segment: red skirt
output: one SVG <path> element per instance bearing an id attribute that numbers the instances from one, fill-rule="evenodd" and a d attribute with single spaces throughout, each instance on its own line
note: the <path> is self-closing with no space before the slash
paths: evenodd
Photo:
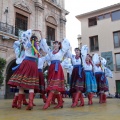
<path id="1" fill-rule="evenodd" d="M 41 94 L 45 94 L 45 84 L 43 72 L 39 72 L 39 84 L 40 92 Z"/>
<path id="2" fill-rule="evenodd" d="M 85 73 L 82 69 L 82 77 L 81 79 L 78 73 L 78 68 L 74 68 L 72 72 L 71 79 L 70 92 L 73 93 L 78 91 L 85 92 Z"/>
<path id="3" fill-rule="evenodd" d="M 29 60 L 24 60 L 19 67 L 13 74 L 8 82 L 8 85 L 13 86 L 17 86 L 27 89 L 37 89 L 38 91 L 39 87 L 39 78 L 37 65 L 35 61 Z"/>
<path id="4" fill-rule="evenodd" d="M 103 91 L 106 92 L 109 90 L 106 77 L 105 78 L 105 74 L 99 73 L 95 73 L 95 75 L 97 83 L 97 92 Z M 103 75 L 103 80 L 101 80 L 101 78 Z"/>
<path id="5" fill-rule="evenodd" d="M 65 91 L 64 80 L 64 75 L 63 70 L 61 65 L 59 64 L 58 68 L 59 68 L 58 72 L 54 70 L 55 68 L 55 64 L 51 64 L 48 71 L 48 85 L 46 91 L 57 90 L 55 91 L 64 92 Z"/>

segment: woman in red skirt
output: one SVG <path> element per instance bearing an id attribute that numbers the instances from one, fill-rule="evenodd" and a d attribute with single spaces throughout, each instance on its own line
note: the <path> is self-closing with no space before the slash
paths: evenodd
<path id="1" fill-rule="evenodd" d="M 16 62 L 17 66 L 13 67 L 12 70 L 14 73 L 15 71 L 20 64 L 21 64 L 25 57 L 25 52 L 24 47 L 21 40 L 17 41 L 15 41 L 13 46 L 16 57 Z M 12 104 L 12 108 L 17 108 L 17 104 L 18 98 L 19 89 L 16 87 L 10 87 L 10 91 L 14 93 L 15 93 L 15 94 Z M 27 101 L 26 100 L 25 94 L 23 94 L 23 105 L 28 105 Z"/>
<path id="2" fill-rule="evenodd" d="M 70 53 L 67 53 L 69 58 L 71 58 L 73 66 L 73 72 L 72 70 L 71 80 L 70 91 L 72 95 L 72 99 L 73 105 L 72 103 L 71 107 L 76 107 L 78 104 L 78 100 L 82 101 L 81 102 L 79 106 L 84 106 L 84 99 L 82 93 L 85 92 L 85 74 L 83 70 L 82 62 L 82 58 L 81 53 L 79 48 L 75 48 L 75 54 L 77 55 L 73 55 L 69 52 Z"/>
<path id="3" fill-rule="evenodd" d="M 39 89 L 40 87 L 39 91 L 42 96 L 44 104 L 46 102 L 46 98 L 45 93 L 46 93 L 45 88 L 45 84 L 43 72 L 43 67 L 45 62 L 47 58 L 47 56 L 45 52 L 44 53 L 42 49 L 40 49 L 40 52 L 41 56 L 42 57 L 38 58 L 38 65 L 39 79 Z"/>
<path id="4" fill-rule="evenodd" d="M 65 39 L 62 43 L 62 47 L 61 49 L 61 45 L 59 41 L 57 41 L 53 42 L 53 51 L 50 50 L 46 43 L 45 39 L 42 39 L 40 44 L 41 48 L 43 48 L 44 51 L 47 52 L 51 61 L 51 64 L 48 71 L 48 85 L 46 91 L 49 91 L 49 94 L 46 102 L 43 108 L 43 109 L 47 109 L 50 105 L 51 102 L 54 95 L 55 94 L 57 95 L 58 103 L 56 107 L 54 108 L 59 108 L 61 107 L 62 109 L 63 105 L 63 102 L 62 97 L 60 93 L 65 91 L 64 80 L 65 80 L 64 77 L 63 68 L 62 70 L 61 62 L 63 58 L 64 55 L 70 47 L 70 46 L 69 42 Z"/>
<path id="5" fill-rule="evenodd" d="M 25 89 L 29 89 L 29 100 L 28 107 L 25 109 L 30 110 L 33 108 L 34 91 L 35 90 L 39 90 L 39 77 L 38 72 L 37 63 L 36 61 L 39 55 L 37 48 L 37 42 L 38 40 L 36 36 L 32 36 L 32 31 L 30 30 L 27 31 L 22 34 L 22 40 L 24 45 L 25 51 L 25 56 L 26 56 L 22 63 L 21 63 L 19 67 L 13 74 L 8 82 L 8 85 L 12 86 L 16 86 L 19 87 L 19 91 L 18 102 L 17 108 L 19 109 L 21 108 L 21 104 L 23 95 Z"/>
<path id="6" fill-rule="evenodd" d="M 98 56 L 98 54 L 94 54 L 93 58 L 94 66 L 94 71 L 97 83 L 97 91 L 99 94 L 99 103 L 102 104 L 100 103 L 105 103 L 106 101 L 106 96 L 105 92 L 107 92 L 109 87 L 108 86 L 107 80 L 105 74 L 105 70 L 104 65 L 106 64 L 106 60 L 103 58 Z"/>

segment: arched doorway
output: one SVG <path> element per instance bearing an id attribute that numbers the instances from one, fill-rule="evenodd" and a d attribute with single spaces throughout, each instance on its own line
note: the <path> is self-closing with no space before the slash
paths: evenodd
<path id="1" fill-rule="evenodd" d="M 8 65 L 6 71 L 6 86 L 5 95 L 5 99 L 9 99 L 13 98 L 14 94 L 15 93 L 11 93 L 10 90 L 10 86 L 8 85 L 7 84 L 8 81 L 12 75 L 13 74 L 12 67 L 16 66 L 16 59 L 13 59 Z"/>

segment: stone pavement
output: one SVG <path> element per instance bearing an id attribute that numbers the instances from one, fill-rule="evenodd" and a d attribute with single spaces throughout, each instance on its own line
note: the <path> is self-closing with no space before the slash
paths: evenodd
<path id="1" fill-rule="evenodd" d="M 46 110 L 42 110 L 43 104 L 42 99 L 35 99 L 34 103 L 38 106 L 36 106 L 32 109 L 34 110 L 28 111 L 25 110 L 26 107 L 24 106 L 21 107 L 23 108 L 19 110 L 15 108 L 11 108 L 11 104 L 12 100 L 0 100 L 0 120 L 120 120 L 120 99 L 108 99 L 107 103 L 103 104 L 98 104 L 98 99 L 96 98 L 93 99 L 94 104 L 90 106 L 87 105 L 87 99 L 85 99 L 85 101 L 86 105 L 83 107 L 79 107 L 73 108 L 69 107 L 71 106 L 71 99 L 67 99 L 69 98 L 63 100 L 66 102 L 64 104 L 64 108 L 62 109 L 53 109 L 54 105 L 50 105 L 52 106 L 50 108 Z"/>

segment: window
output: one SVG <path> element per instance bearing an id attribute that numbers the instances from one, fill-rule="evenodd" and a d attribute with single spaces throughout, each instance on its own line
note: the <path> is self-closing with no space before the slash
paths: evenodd
<path id="1" fill-rule="evenodd" d="M 110 18 L 110 13 L 108 13 L 104 15 L 104 18 Z"/>
<path id="2" fill-rule="evenodd" d="M 120 71 L 120 53 L 116 53 L 115 55 L 116 61 L 116 70 L 119 71 Z"/>
<path id="3" fill-rule="evenodd" d="M 114 46 L 115 48 L 120 47 L 120 31 L 116 32 L 113 33 L 114 42 Z"/>
<path id="4" fill-rule="evenodd" d="M 106 14 L 98 16 L 98 20 L 102 20 L 108 18 L 110 18 L 110 13 L 106 13 Z"/>
<path id="5" fill-rule="evenodd" d="M 52 0 L 52 2 L 57 3 L 57 1 L 56 0 Z"/>
<path id="6" fill-rule="evenodd" d="M 120 10 L 118 11 L 112 12 L 112 21 L 119 20 L 120 20 Z"/>
<path id="7" fill-rule="evenodd" d="M 18 13 L 16 13 L 15 26 L 15 34 L 17 37 L 19 33 L 19 29 L 22 30 L 27 30 L 28 22 L 28 17 L 22 15 Z"/>
<path id="8" fill-rule="evenodd" d="M 92 17 L 94 18 L 90 18 L 88 19 L 89 23 L 88 22 L 89 26 L 92 26 L 97 25 L 97 21 L 96 17 Z"/>
<path id="9" fill-rule="evenodd" d="M 90 37 L 90 48 L 91 52 L 94 51 L 98 51 L 99 49 L 98 36 L 92 36 L 94 37 Z"/>
<path id="10" fill-rule="evenodd" d="M 53 45 L 50 43 L 53 41 L 55 41 L 55 29 L 51 27 L 47 26 L 47 41 L 49 46 Z"/>
<path id="11" fill-rule="evenodd" d="M 99 17 L 98 15 L 98 20 L 101 20 L 105 18 L 103 17 L 105 16 L 101 15 Z"/>

